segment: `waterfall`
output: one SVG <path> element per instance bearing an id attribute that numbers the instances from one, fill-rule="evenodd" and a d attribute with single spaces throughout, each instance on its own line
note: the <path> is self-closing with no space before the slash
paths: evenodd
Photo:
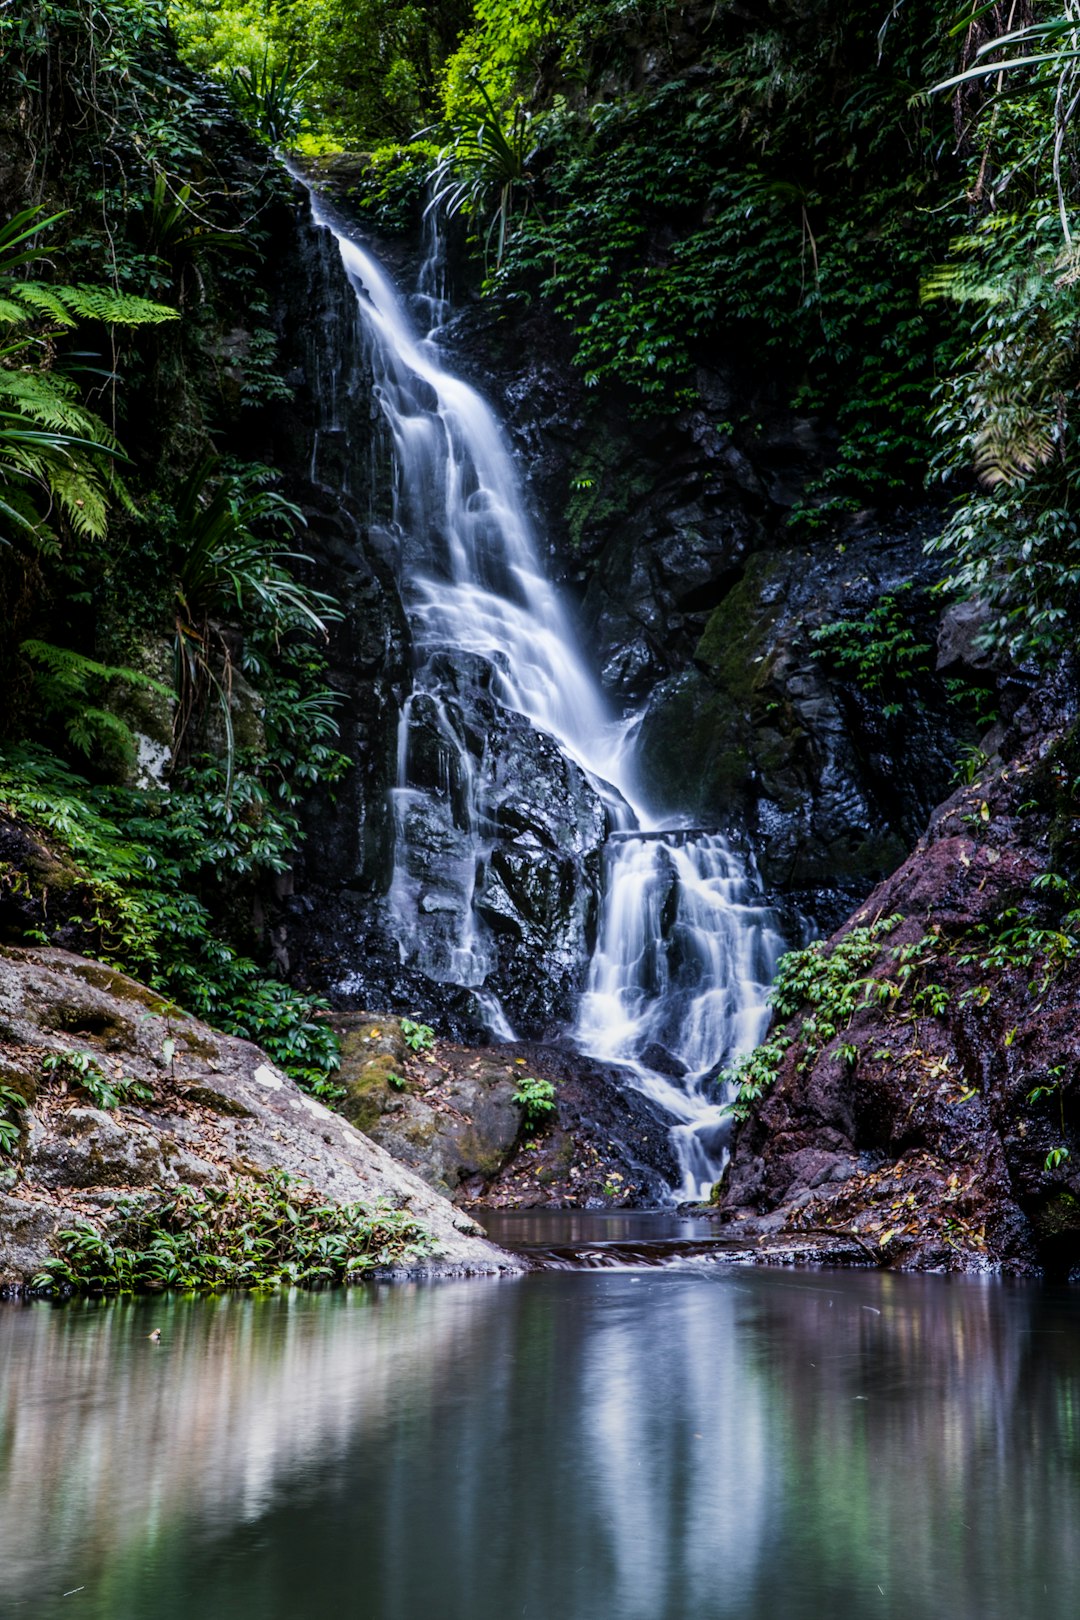
<path id="1" fill-rule="evenodd" d="M 314 220 L 333 234 L 356 299 L 379 409 L 394 453 L 393 515 L 388 533 L 414 644 L 413 683 L 400 711 L 389 918 L 403 962 L 418 968 L 432 982 L 469 989 L 494 1039 L 514 1038 L 500 995 L 500 937 L 506 909 L 495 880 L 529 890 L 567 884 L 557 845 L 593 819 L 605 849 L 595 944 L 572 1036 L 581 1051 L 616 1064 L 671 1116 L 686 1196 L 700 1196 L 721 1168 L 725 1127 L 714 1081 L 718 1068 L 757 1043 L 767 1021 L 766 990 L 781 941 L 749 870 L 718 833 L 655 825 L 634 764 L 637 717 L 615 715 L 581 649 L 572 614 L 545 570 L 511 457 L 490 407 L 473 388 L 447 371 L 436 338 L 446 311 L 436 248 L 429 253 L 413 308 L 434 328 L 422 336 L 405 301 L 377 261 L 313 201 Z M 538 819 L 557 779 L 576 808 L 543 843 L 529 824 L 514 837 L 515 820 L 492 796 L 500 748 L 524 722 L 541 765 L 534 794 Z M 581 961 L 569 967 L 579 985 Z"/>

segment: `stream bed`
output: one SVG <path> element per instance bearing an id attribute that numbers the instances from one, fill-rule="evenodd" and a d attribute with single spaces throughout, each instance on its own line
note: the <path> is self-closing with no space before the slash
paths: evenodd
<path id="1" fill-rule="evenodd" d="M 687 1252 L 699 1235 L 678 1217 L 598 1221 L 575 1214 L 570 1227 L 523 1221 L 517 1240 L 535 1249 L 578 1248 L 580 1264 L 509 1279 L 384 1285 L 321 1293 L 0 1306 L 0 1605 L 3 1618 L 81 1616 L 104 1620 L 469 1620 L 475 1616 L 576 1620 L 840 1620 L 1055 1620 L 1076 1615 L 1080 1561 L 1080 1292 L 996 1280 L 752 1268 Z M 590 1264 L 589 1240 L 652 1248 L 639 1264 Z"/>

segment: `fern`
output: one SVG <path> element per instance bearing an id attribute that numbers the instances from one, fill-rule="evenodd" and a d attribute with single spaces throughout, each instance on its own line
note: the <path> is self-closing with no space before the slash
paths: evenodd
<path id="1" fill-rule="evenodd" d="M 0 328 L 7 328 L 7 340 L 0 349 L 0 519 L 6 520 L 10 533 L 0 535 L 0 543 L 10 543 L 15 532 L 28 536 L 41 548 L 56 544 L 49 520 L 58 510 L 76 535 L 100 540 L 105 536 L 109 498 L 123 495 L 114 464 L 122 451 L 101 418 L 81 404 L 74 383 L 54 366 L 55 334 L 69 332 L 86 319 L 113 325 L 155 324 L 176 318 L 176 312 L 149 300 L 100 287 L 67 285 L 15 277 L 15 273 L 40 258 L 40 247 L 30 246 L 60 215 L 43 218 L 41 209 L 26 209 L 0 228 Z"/>
<path id="2" fill-rule="evenodd" d="M 169 687 L 142 672 L 129 667 L 104 664 L 76 652 L 34 639 L 28 639 L 21 644 L 20 652 L 35 666 L 35 690 L 45 711 L 59 718 L 73 747 L 87 758 L 110 743 L 128 757 L 135 754 L 135 740 L 130 728 L 121 718 L 93 702 L 94 694 L 116 682 L 158 695 L 172 703 L 174 695 Z"/>

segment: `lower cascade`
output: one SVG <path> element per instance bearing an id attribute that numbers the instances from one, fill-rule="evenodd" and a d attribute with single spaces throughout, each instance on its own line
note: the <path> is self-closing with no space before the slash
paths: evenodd
<path id="1" fill-rule="evenodd" d="M 412 687 L 400 710 L 392 806 L 394 846 L 386 916 L 403 963 L 430 980 L 469 992 L 473 1014 L 496 1041 L 516 1038 L 501 960 L 511 934 L 512 907 L 563 922 L 543 932 L 536 971 L 561 975 L 573 991 L 564 1030 L 581 1052 L 617 1066 L 669 1116 L 683 1184 L 672 1193 L 685 1199 L 704 1195 L 723 1167 L 726 1126 L 717 1073 L 761 1039 L 768 1017 L 766 993 L 783 940 L 750 868 L 717 832 L 655 823 L 634 760 L 637 716 L 616 717 L 581 651 L 571 609 L 546 574 L 511 456 L 492 411 L 476 391 L 444 368 L 435 328 L 421 337 L 404 299 L 376 260 L 313 200 L 314 222 L 332 232 L 355 296 L 358 319 L 393 457 L 394 507 L 384 540 L 393 557 L 413 642 Z M 436 242 L 412 307 L 439 322 Z"/>

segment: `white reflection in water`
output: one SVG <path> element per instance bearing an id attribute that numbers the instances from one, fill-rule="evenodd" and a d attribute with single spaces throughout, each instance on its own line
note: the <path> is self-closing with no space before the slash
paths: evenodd
<path id="1" fill-rule="evenodd" d="M 148 1305 L 0 1307 L 0 1567 L 7 1590 L 35 1589 L 51 1570 L 66 1567 L 89 1547 L 114 1549 L 171 1515 L 188 1514 L 217 1525 L 258 1520 L 285 1479 L 301 1478 L 332 1465 L 363 1429 L 382 1420 L 389 1397 L 406 1381 L 420 1394 L 438 1381 L 456 1349 L 494 1304 L 491 1289 L 479 1278 L 476 1286 L 443 1293 L 414 1286 L 257 1300 L 235 1297 Z M 154 1323 L 163 1327 L 160 1345 L 145 1337 Z"/>
<path id="2" fill-rule="evenodd" d="M 735 1289 L 720 1289 L 704 1313 L 694 1293 L 680 1292 L 671 1297 L 670 1321 L 662 1345 L 633 1331 L 634 1300 L 602 1322 L 588 1342 L 582 1387 L 586 1443 L 593 1457 L 596 1489 L 604 1509 L 596 1529 L 607 1541 L 614 1574 L 614 1611 L 630 1620 L 666 1614 L 682 1588 L 704 1593 L 717 1569 L 724 1570 L 724 1584 L 744 1584 L 758 1559 L 767 1516 L 767 1419 L 758 1382 L 751 1374 L 735 1395 L 716 1369 L 736 1353 Z M 653 1394 L 658 1380 L 680 1394 L 676 1411 L 657 1404 Z M 718 1459 L 738 1461 L 737 1473 L 716 1465 Z M 642 1287 L 664 1287 L 664 1283 L 642 1280 Z"/>

